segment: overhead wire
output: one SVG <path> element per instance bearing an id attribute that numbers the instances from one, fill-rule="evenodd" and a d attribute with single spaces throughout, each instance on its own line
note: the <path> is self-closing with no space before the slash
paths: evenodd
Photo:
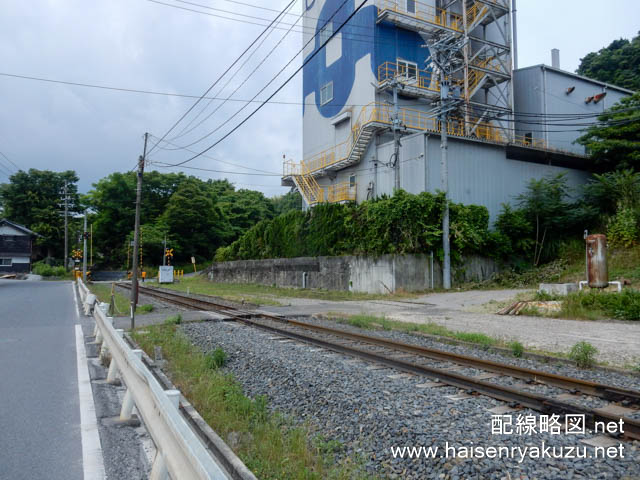
<path id="1" fill-rule="evenodd" d="M 222 79 L 241 59 L 259 40 L 262 36 L 266 34 L 276 21 L 281 15 L 280 13 L 250 44 L 218 78 L 214 82 L 205 92 L 172 126 L 161 138 L 163 141 L 169 134 L 199 103 Z M 282 12 L 286 11 L 296 0 L 291 0 Z M 147 153 L 151 153 L 158 144 L 157 143 L 151 147 Z"/>
<path id="2" fill-rule="evenodd" d="M 351 41 L 377 45 L 386 45 L 390 46 L 401 45 L 411 46 L 416 44 L 408 41 L 384 40 L 373 33 L 374 31 L 373 27 L 365 25 L 350 25 L 350 28 L 362 28 L 373 32 L 368 34 L 352 32 L 346 32 L 343 37 Z M 143 0 L 148 2 L 186 11 L 247 24 L 262 26 L 267 26 L 263 23 L 258 23 L 253 21 L 230 17 L 185 7 L 168 3 L 158 0 Z M 316 27 L 306 26 L 302 25 L 299 29 L 295 30 L 296 33 L 307 34 L 312 34 L 316 32 Z M 287 27 L 273 27 L 276 29 L 285 30 Z M 292 24 L 282 22 L 282 25 L 289 26 Z M 264 19 L 260 17 L 256 17 L 266 22 L 269 19 Z M 201 8 L 212 8 L 214 7 L 201 6 Z M 182 0 L 173 0 L 177 2 Z"/>
<path id="3" fill-rule="evenodd" d="M 301 66 L 291 75 L 265 100 L 252 112 L 247 116 L 243 120 L 220 139 L 196 155 L 175 165 L 176 166 L 183 165 L 197 158 L 204 153 L 208 152 L 231 135 L 241 127 L 258 112 L 274 97 L 324 48 L 328 42 L 330 42 L 367 2 L 367 0 L 363 0 L 357 8 L 348 17 L 330 36 L 324 43 L 304 60 Z M 296 54 L 292 60 L 267 84 L 268 87 L 288 66 L 298 55 Z M 341 10 L 348 0 L 344 0 L 332 16 L 332 18 Z M 230 121 L 238 112 L 222 124 L 218 129 Z M 254 99 L 264 91 L 265 87 L 253 97 Z"/>
<path id="4" fill-rule="evenodd" d="M 128 93 L 144 94 L 158 96 L 176 97 L 190 99 L 198 99 L 202 95 L 197 95 L 155 91 L 86 83 L 23 75 L 4 72 L 0 72 L 0 76 L 17 79 L 21 79 L 46 83 L 66 85 L 85 88 L 89 88 Z M 515 112 L 512 114 L 516 117 L 563 118 L 575 119 L 581 117 L 596 117 L 611 113 L 616 114 L 640 110 L 637 108 L 629 108 L 627 109 L 621 109 L 614 112 L 605 111 L 601 112 L 570 114 L 551 114 L 524 112 Z M 231 98 L 214 96 L 205 96 L 202 100 L 227 100 L 228 102 L 245 103 L 260 103 L 264 100 Z M 275 105 L 279 105 L 296 106 L 305 105 L 305 102 L 297 101 L 283 101 L 273 100 L 268 103 Z M 352 103 L 344 104 L 339 104 L 331 102 L 331 106 L 348 107 L 364 107 L 370 104 L 356 104 Z M 512 115 L 511 112 L 506 112 L 501 109 L 492 109 L 492 106 L 488 105 L 482 109 L 491 110 L 506 115 Z"/>
<path id="5" fill-rule="evenodd" d="M 206 107 L 202 109 L 200 113 L 187 125 L 178 136 L 172 138 L 173 141 L 192 132 L 219 111 L 226 103 L 229 99 L 233 97 L 271 56 L 277 49 L 291 32 L 290 28 L 262 59 L 258 64 L 234 90 L 203 119 L 196 125 L 188 130 L 186 128 L 190 127 L 193 123 L 206 109 L 212 102 L 211 100 Z M 224 86 L 219 90 L 218 95 L 228 86 L 238 73 L 248 62 L 266 40 L 273 30 L 273 29 L 262 39 L 264 40 L 248 57 L 240 68 L 229 78 Z M 296 21 L 296 23 L 302 19 L 305 14 L 301 14 Z M 194 144 L 190 144 L 185 146 L 190 146 Z"/>
<path id="6" fill-rule="evenodd" d="M 235 163 L 223 160 L 213 157 L 206 155 L 202 155 L 204 157 L 217 162 L 258 172 L 269 174 L 280 175 L 269 171 L 248 167 Z M 166 140 L 162 143 L 167 143 L 175 147 L 178 149 L 182 149 L 191 153 L 195 154 L 197 152 L 184 147 L 180 147 L 179 145 L 171 143 L 171 142 Z M 159 149 L 164 150 L 169 150 L 165 147 L 160 146 Z M 151 137 L 159 138 L 154 135 L 150 134 Z"/>
<path id="7" fill-rule="evenodd" d="M 1 151 L 0 152 L 0 156 L 1 156 L 8 162 L 14 166 L 18 171 L 22 169 L 16 164 L 6 155 Z"/>

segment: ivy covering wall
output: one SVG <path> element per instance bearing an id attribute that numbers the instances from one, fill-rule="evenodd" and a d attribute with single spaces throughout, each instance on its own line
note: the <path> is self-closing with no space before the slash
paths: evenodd
<path id="1" fill-rule="evenodd" d="M 435 252 L 441 257 L 442 239 L 442 218 L 444 206 L 444 195 L 425 192 L 415 195 L 399 191 L 392 197 L 384 197 L 359 204 L 321 204 L 306 212 L 293 211 L 270 220 L 261 221 L 229 246 L 218 249 L 215 257 L 215 261 L 223 261 L 314 256 L 404 254 Z M 489 231 L 489 214 L 487 208 L 473 205 L 451 204 L 451 229 L 452 254 L 454 261 L 466 253 L 485 253 L 496 237 Z"/>

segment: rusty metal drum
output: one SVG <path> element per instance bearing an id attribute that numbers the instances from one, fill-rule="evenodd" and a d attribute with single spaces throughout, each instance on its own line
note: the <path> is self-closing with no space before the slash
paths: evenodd
<path id="1" fill-rule="evenodd" d="M 608 287 L 609 283 L 607 261 L 606 255 L 607 251 L 607 240 L 605 235 L 599 234 L 594 235 L 589 235 L 586 239 L 588 284 L 590 288 L 604 288 Z"/>

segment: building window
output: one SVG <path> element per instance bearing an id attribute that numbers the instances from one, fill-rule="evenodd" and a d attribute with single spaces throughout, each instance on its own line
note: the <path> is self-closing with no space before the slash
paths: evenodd
<path id="1" fill-rule="evenodd" d="M 334 32 L 333 31 L 333 23 L 329 22 L 323 26 L 320 30 L 319 33 L 319 37 L 320 45 L 324 45 L 325 43 L 329 41 Z"/>
<path id="2" fill-rule="evenodd" d="M 398 76 L 410 80 L 417 80 L 417 73 L 418 69 L 417 67 L 417 63 L 399 59 L 397 60 L 398 68 Z"/>
<path id="3" fill-rule="evenodd" d="M 324 105 L 328 103 L 332 100 L 333 100 L 333 82 L 329 82 L 321 88 L 320 93 L 320 101 L 321 105 Z"/>
<path id="4" fill-rule="evenodd" d="M 414 0 L 406 0 L 406 11 L 409 13 L 411 13 L 415 14 L 416 12 L 416 1 Z"/>
<path id="5" fill-rule="evenodd" d="M 0 266 L 6 267 L 5 266 L 11 267 L 12 265 L 12 258 L 0 258 Z"/>
<path id="6" fill-rule="evenodd" d="M 354 188 L 356 185 L 356 175 L 350 175 L 349 180 L 349 184 L 350 188 Z"/>
<path id="7" fill-rule="evenodd" d="M 530 133 L 525 133 L 524 137 L 524 141 L 525 145 L 531 145 L 533 140 L 533 136 L 532 132 L 528 132 Z"/>

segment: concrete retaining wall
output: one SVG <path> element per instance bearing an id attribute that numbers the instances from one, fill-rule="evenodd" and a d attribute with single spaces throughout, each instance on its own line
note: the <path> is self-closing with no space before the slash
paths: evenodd
<path id="1" fill-rule="evenodd" d="M 306 287 L 369 293 L 389 293 L 401 290 L 410 291 L 420 291 L 442 287 L 442 272 L 440 263 L 434 259 L 432 272 L 430 255 L 386 255 L 378 257 L 358 257 L 354 256 L 256 260 L 214 263 L 207 271 L 210 281 L 226 283 L 251 283 L 284 287 L 302 287 L 306 275 Z M 454 268 L 453 279 L 454 284 L 472 281 L 481 281 L 489 279 L 498 269 L 495 262 L 484 257 L 472 256 L 465 259 L 462 265 Z"/>

